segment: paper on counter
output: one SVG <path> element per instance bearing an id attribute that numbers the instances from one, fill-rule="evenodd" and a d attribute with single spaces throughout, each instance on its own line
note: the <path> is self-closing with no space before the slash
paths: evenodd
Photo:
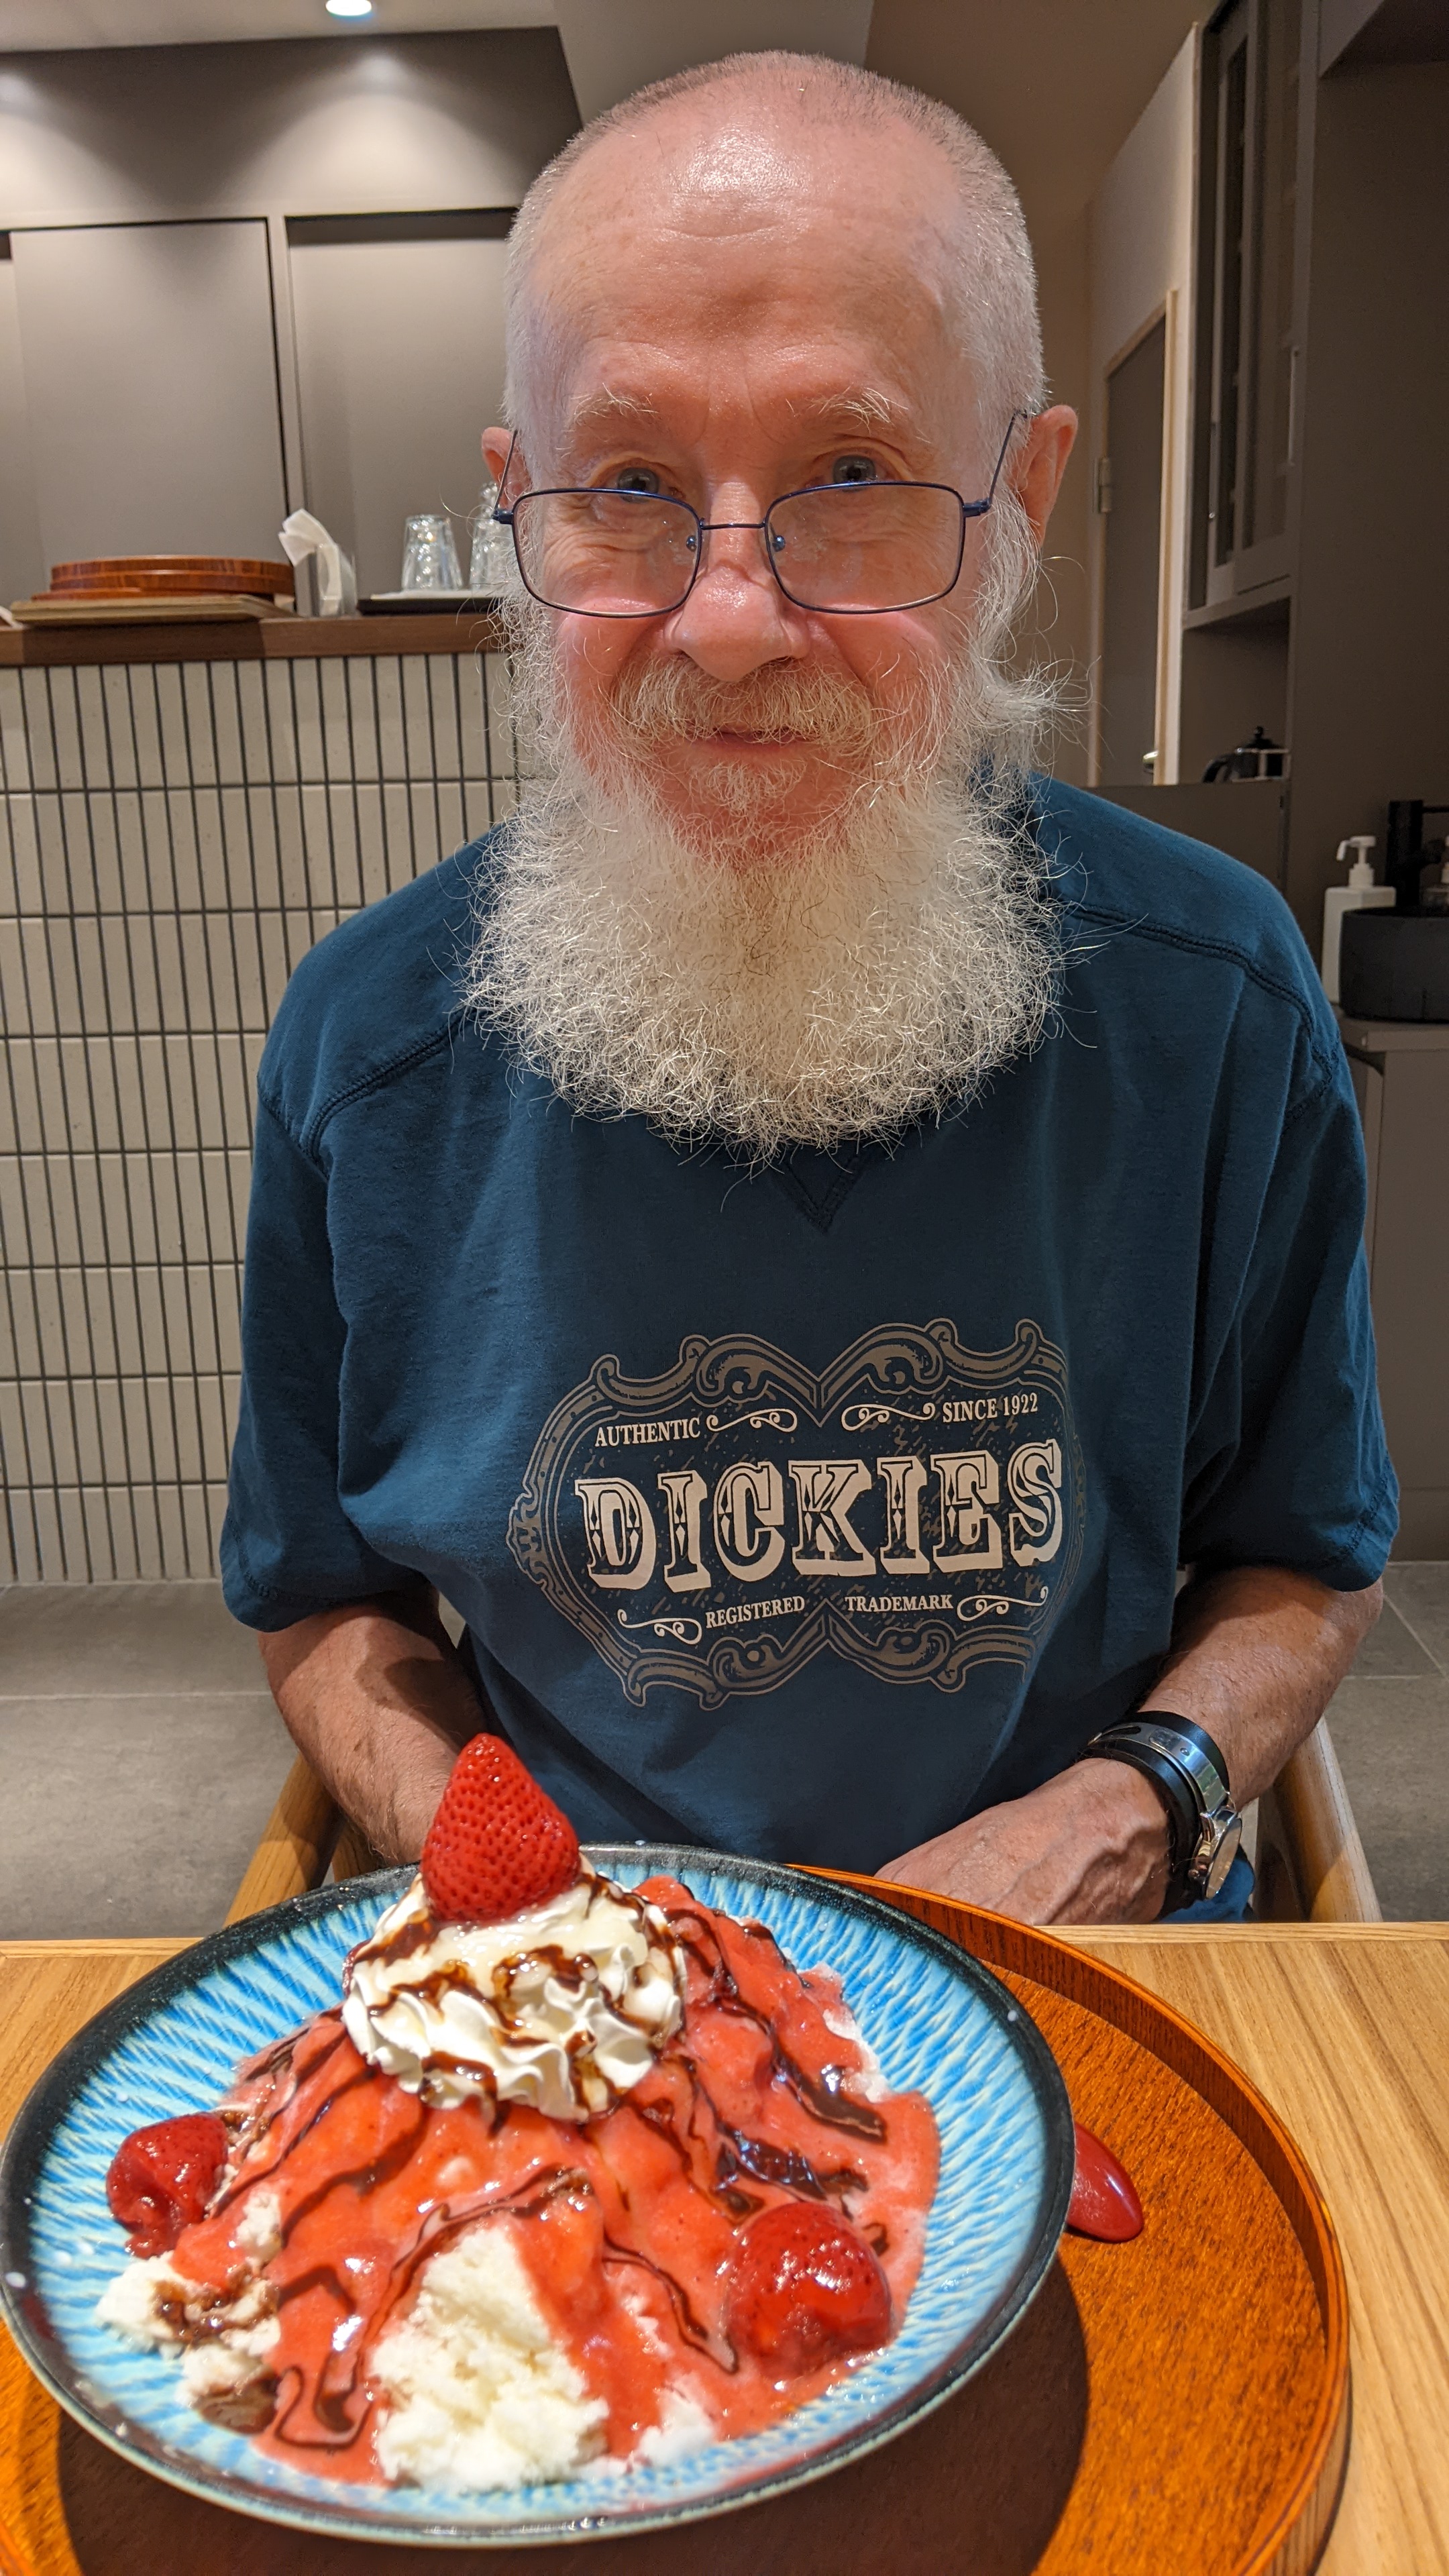
<path id="1" fill-rule="evenodd" d="M 292 512 L 283 523 L 278 537 L 287 557 L 294 567 L 315 555 L 319 615 L 326 617 L 355 613 L 357 602 L 355 572 L 352 562 L 316 516 L 303 509 Z"/>

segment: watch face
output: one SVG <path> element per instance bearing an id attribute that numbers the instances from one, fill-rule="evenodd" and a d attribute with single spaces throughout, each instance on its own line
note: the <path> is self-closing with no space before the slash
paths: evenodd
<path id="1" fill-rule="evenodd" d="M 1240 1846 L 1242 1830 L 1241 1818 L 1234 1814 L 1223 1830 L 1209 1864 L 1203 1891 L 1205 1898 L 1214 1898 L 1221 1890 Z"/>

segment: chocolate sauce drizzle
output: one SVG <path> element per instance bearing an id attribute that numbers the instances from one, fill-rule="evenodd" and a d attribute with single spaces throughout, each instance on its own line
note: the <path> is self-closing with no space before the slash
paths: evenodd
<path id="1" fill-rule="evenodd" d="M 533 1998 L 517 2008 L 514 1989 L 525 1981 L 536 1984 L 539 1972 L 577 1998 L 590 1983 L 590 1973 L 579 1952 L 554 1943 L 537 1943 L 499 1961 L 489 2002 L 498 2022 L 500 2045 L 532 2048 L 537 2035 L 525 2028 Z M 387 1971 L 431 1945 L 444 1927 L 427 1910 L 351 1953 L 344 1967 L 344 1994 L 352 1992 L 356 1962 L 363 1957 Z M 449 1990 L 476 1990 L 467 1964 L 456 1960 L 419 1978 L 390 1985 L 386 2005 L 405 1998 L 425 2007 L 438 2004 Z M 444 2069 L 489 2100 L 498 2100 L 495 2071 L 471 2056 L 460 2057 L 431 2046 L 422 2088 L 424 2098 L 439 2098 L 428 2076 Z M 586 2031 L 575 2031 L 563 2044 L 572 2068 L 588 2057 L 591 2094 L 586 2096 L 591 2116 L 604 2117 L 624 2098 L 593 2057 L 593 2037 Z M 585 1916 L 602 1900 L 629 1902 L 629 1892 L 594 1874 L 591 1878 Z M 639 2030 L 625 1997 L 608 1999 L 612 2013 Z"/>
<path id="2" fill-rule="evenodd" d="M 699 1908 L 669 1908 L 669 1920 L 678 1940 L 707 1977 L 706 1990 L 699 2000 L 704 2004 L 753 2022 L 770 2042 L 772 2077 L 784 2083 L 819 2122 L 878 2142 L 887 2136 L 885 2120 L 873 2106 L 844 2091 L 851 2070 L 829 2064 L 818 2078 L 812 2078 L 783 2046 L 769 2015 L 750 2004 L 741 1993 L 710 1920 Z M 765 1926 L 752 1920 L 737 1927 L 746 1934 L 762 1939 L 779 1955 L 778 1945 Z M 681 1928 L 686 1921 L 693 1925 L 696 1938 Z"/>
<path id="3" fill-rule="evenodd" d="M 270 2428 L 275 2439 L 296 2451 L 329 2452 L 350 2448 L 365 2430 L 377 2400 L 366 2384 L 367 2359 L 427 2262 L 467 2229 L 493 2217 L 533 2218 L 562 2196 L 593 2199 L 595 2186 L 581 2169 L 560 2165 L 536 2173 L 507 2194 L 485 2189 L 422 2211 L 416 2234 L 392 2265 L 385 2293 L 370 2320 L 339 2346 L 336 2333 L 312 2388 L 300 2363 L 275 2374 L 264 2364 L 237 2389 L 206 2398 L 198 2411 L 248 2433 Z M 703 2189 L 737 2224 L 764 2205 L 736 2176 L 820 2202 L 867 2190 L 867 2178 L 849 2165 L 821 2169 L 799 2151 L 750 2136 L 727 2121 L 678 2038 L 664 2051 L 660 2069 L 677 2066 L 688 2088 L 682 2134 L 675 2100 L 624 2095 L 623 2104 L 667 2142 L 694 2188 Z M 769 2042 L 771 2072 L 823 2126 L 877 2141 L 888 2134 L 882 2114 L 845 2089 L 851 2070 L 831 2064 L 813 2078 L 783 2046 L 771 2018 L 742 1994 L 708 1915 L 692 1905 L 666 1908 L 672 1931 L 705 1980 L 696 2003 L 751 2021 Z M 325 2015 L 249 2062 L 244 2079 L 289 2078 L 260 2109 L 250 2144 L 252 2152 L 346 2041 L 339 2015 Z M 362 2200 L 403 2171 L 426 2133 L 430 2109 L 420 2100 L 410 2126 L 372 2162 L 332 2174 L 290 2210 L 279 2231 L 284 2248 L 300 2223 L 337 2190 L 351 2187 Z M 683 2341 L 728 2374 L 738 2370 L 738 2355 L 695 2312 L 684 2286 L 665 2266 L 605 2233 L 603 2261 L 643 2269 L 661 2283 Z M 296 2148 L 349 2092 L 377 2079 L 365 2063 L 324 2089 L 305 2121 L 272 2163 L 258 2170 L 250 2159 L 213 2201 L 209 2215 L 221 2214 L 244 2193 L 278 2174 Z M 324 2262 L 275 2287 L 275 2307 L 319 2290 L 337 2304 L 340 2324 L 360 2315 L 357 2300 L 334 2266 Z M 387 1955 L 397 1957 L 427 1945 L 436 1927 L 422 1920 L 389 1937 Z M 210 2312 L 200 2320 L 176 2322 L 183 2341 L 198 2341 L 225 2328 L 225 2316 Z M 305 2039 L 335 2019 L 338 2027 L 298 2073 L 296 2059 Z M 709 2169 L 709 2138 L 700 2123 L 707 2112 L 715 2140 L 712 2185 L 700 2181 L 699 2166 Z M 451 1981 L 453 1971 L 442 1971 L 415 1990 L 423 1992 Z M 739 1928 L 777 1948 L 764 1926 L 749 1923 Z M 321 2430 L 312 2434 L 295 2421 L 303 2413 Z M 251 2114 L 230 2105 L 245 2133 Z M 883 2249 L 884 2229 L 874 2228 L 871 2241 Z M 497 2123 L 507 2117 L 507 2106 L 493 2106 Z"/>

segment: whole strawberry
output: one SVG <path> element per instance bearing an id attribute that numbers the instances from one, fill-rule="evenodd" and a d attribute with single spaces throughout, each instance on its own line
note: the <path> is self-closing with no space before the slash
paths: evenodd
<path id="1" fill-rule="evenodd" d="M 430 1911 L 437 1920 L 497 1922 L 561 1894 L 579 1874 L 579 1847 L 572 1825 L 502 1739 L 483 1732 L 466 1744 L 448 1781 L 422 1850 L 421 1870 Z"/>
<path id="2" fill-rule="evenodd" d="M 218 2115 L 204 2113 L 182 2115 L 142 2127 L 125 2139 L 111 2162 L 105 2186 L 112 2214 L 129 2232 L 130 2251 L 143 2258 L 173 2249 L 183 2228 L 202 2217 L 228 2156 L 228 2134 Z"/>
<path id="3" fill-rule="evenodd" d="M 791 2201 L 765 2208 L 751 2219 L 735 2239 L 728 2282 L 728 2325 L 732 2341 L 765 2362 L 773 2379 L 798 2375 L 845 2354 L 870 2349 L 889 2339 L 893 2322 L 889 2286 L 874 2252 L 835 2211 L 811 2202 Z"/>

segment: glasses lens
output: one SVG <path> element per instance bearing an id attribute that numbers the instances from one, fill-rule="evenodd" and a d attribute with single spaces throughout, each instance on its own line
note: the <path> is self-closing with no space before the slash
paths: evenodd
<path id="1" fill-rule="evenodd" d="M 768 538 L 774 566 L 787 595 L 799 605 L 824 610 L 885 610 L 935 598 L 953 586 L 960 563 L 963 521 L 955 494 L 934 487 L 867 483 L 832 486 L 775 502 L 768 516 Z"/>
<path id="2" fill-rule="evenodd" d="M 687 505 L 658 496 L 603 490 L 526 494 L 514 505 L 514 523 L 520 567 L 528 587 L 543 603 L 573 612 L 620 616 L 659 614 L 679 604 L 690 586 L 697 554 L 697 521 Z"/>

